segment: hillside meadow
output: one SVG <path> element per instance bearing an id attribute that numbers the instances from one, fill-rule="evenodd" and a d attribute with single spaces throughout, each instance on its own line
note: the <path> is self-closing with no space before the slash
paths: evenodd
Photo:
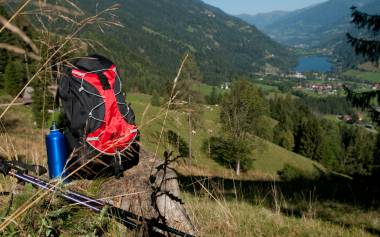
<path id="1" fill-rule="evenodd" d="M 182 187 L 182 198 L 189 213 L 199 232 L 199 236 L 376 236 L 380 228 L 380 214 L 376 208 L 368 208 L 357 204 L 324 199 L 319 200 L 317 190 L 302 189 L 301 185 L 283 182 L 279 178 L 278 173 L 287 165 L 293 166 L 307 174 L 324 171 L 322 167 L 318 164 L 266 141 L 258 139 L 252 168 L 238 177 L 234 174 L 233 170 L 223 167 L 208 157 L 201 148 L 204 140 L 221 128 L 219 124 L 219 110 L 217 106 L 204 106 L 204 112 L 202 116 L 204 123 L 193 135 L 194 158 L 189 162 L 181 161 L 175 165 L 179 175 L 179 181 Z M 135 236 L 132 232 L 121 231 L 115 222 L 91 212 L 86 209 L 70 205 L 60 198 L 53 196 L 47 196 L 3 232 L 2 236 L 55 236 L 54 233 L 58 233 L 62 236 L 121 236 L 123 232 L 128 236 Z M 3 152 L 8 151 L 31 163 L 47 165 L 44 147 L 44 136 L 48 131 L 35 128 L 30 108 L 26 106 L 14 106 L 4 118 L 1 135 L 4 141 L 1 147 Z M 137 121 L 142 133 L 142 146 L 152 152 L 156 152 L 157 141 L 166 113 L 165 107 L 150 106 L 150 95 L 131 93 L 127 97 L 136 113 Z M 24 188 L 9 178 L 0 177 L 0 192 L 7 192 L 15 189 L 20 190 L 16 194 L 9 211 L 9 195 L 0 196 L 1 209 L 0 216 L 4 217 L 7 212 L 16 210 L 38 190 L 28 185 Z M 187 141 L 188 132 L 186 114 L 174 111 L 168 111 L 164 132 L 168 129 L 175 131 Z M 69 188 L 77 190 L 87 195 L 96 196 L 99 185 L 103 180 L 69 183 Z M 159 156 L 166 149 L 174 149 L 163 141 L 157 150 Z"/>
<path id="2" fill-rule="evenodd" d="M 1 28 L 0 41 L 3 47 L 0 63 L 0 114 L 16 94 L 36 77 L 31 85 L 35 89 L 33 106 L 24 106 L 19 100 L 0 120 L 1 156 L 47 167 L 45 136 L 49 131 L 48 126 L 41 129 L 38 125 L 50 124 L 58 113 L 50 111 L 56 106 L 46 88 L 56 83 L 51 80 L 62 62 L 92 52 L 102 53 L 124 68 L 119 68 L 123 79 L 128 77 L 125 89 L 139 93 L 129 93 L 126 98 L 134 110 L 141 135 L 141 145 L 149 162 L 154 162 L 156 156 L 162 159 L 166 151 L 174 151 L 174 155 L 180 153 L 179 144 L 174 144 L 169 135 L 174 134 L 191 149 L 192 157 L 182 157 L 171 164 L 178 177 L 167 179 L 177 180 L 181 189 L 181 197 L 155 188 L 153 184 L 157 177 L 150 172 L 149 185 L 156 195 L 147 195 L 159 213 L 157 196 L 164 195 L 183 202 L 191 219 L 198 231 L 198 236 L 380 236 L 380 192 L 377 176 L 362 175 L 370 163 L 361 158 L 372 151 L 368 134 L 362 133 L 361 140 L 349 147 L 334 133 L 321 132 L 326 121 L 320 121 L 314 111 L 304 111 L 295 103 L 283 100 L 277 104 L 283 108 L 275 117 L 270 110 L 259 115 L 266 120 L 265 126 L 272 135 L 281 138 L 272 128 L 279 124 L 295 123 L 286 128 L 290 138 L 301 137 L 301 132 L 318 138 L 309 140 L 304 148 L 313 152 L 303 153 L 290 145 L 287 150 L 271 142 L 249 134 L 252 143 L 251 166 L 243 167 L 241 175 L 236 175 L 233 167 L 223 166 L 211 158 L 210 138 L 223 135 L 224 129 L 219 106 L 198 103 L 201 112 L 191 127 L 188 112 L 197 110 L 188 106 L 179 107 L 191 100 L 191 96 L 176 98 L 176 110 L 169 110 L 167 105 L 151 102 L 157 94 L 167 94 L 170 82 L 182 59 L 183 63 L 173 84 L 183 79 L 180 72 L 186 77 L 214 85 L 220 85 L 251 73 L 279 74 L 295 67 L 297 52 L 274 41 L 256 28 L 201 1 L 178 1 L 124 0 L 122 4 L 108 6 L 118 1 L 101 1 L 96 4 L 91 0 L 40 1 L 34 6 L 30 0 L 17 7 L 18 1 L 6 1 L 0 5 L 0 15 L 10 21 Z M 98 214 L 78 205 L 68 202 L 56 194 L 41 190 L 12 178 L 0 175 L 0 236 L 90 236 L 145 236 L 141 230 L 128 230 L 108 217 L 106 207 Z M 119 186 L 114 177 L 103 177 L 93 180 L 75 180 L 58 187 L 76 191 L 88 196 L 100 199 L 103 185 L 112 179 L 114 187 Z M 277 96 L 288 84 L 280 82 L 268 85 L 258 78 L 256 85 L 270 97 L 289 97 L 284 94 Z M 346 75 L 367 82 L 378 82 L 378 72 L 365 72 L 360 69 L 347 71 Z M 351 174 L 337 168 L 320 158 L 320 153 L 329 158 L 335 157 L 338 164 L 354 163 Z M 215 92 L 220 95 L 225 91 L 201 84 L 200 91 L 204 96 Z M 104 197 L 118 206 L 116 198 L 137 194 L 132 190 L 124 189 L 122 195 Z M 348 148 L 352 151 L 364 150 L 363 154 L 351 153 L 329 154 L 325 152 Z M 298 12 L 295 18 L 310 15 L 315 8 L 311 7 Z M 325 6 L 331 10 L 339 8 L 335 1 L 328 1 Z M 258 101 L 263 95 L 249 93 L 246 97 Z M 193 59 L 187 69 L 183 66 L 188 56 Z M 356 133 L 349 133 L 349 143 L 356 140 Z M 322 35 L 304 28 L 318 39 Z M 145 216 L 141 202 L 137 206 Z M 21 53 L 7 49 L 17 47 Z M 336 120 L 328 114 L 332 125 Z M 131 182 L 137 176 L 125 178 Z M 191 93 L 190 87 L 181 90 Z M 138 194 L 135 201 L 142 201 Z M 335 143 L 335 147 L 323 146 Z M 346 13 L 352 4 L 347 4 Z M 322 131 L 334 130 L 327 127 Z M 255 112 L 261 108 L 249 109 Z M 360 170 L 362 176 L 356 179 Z M 49 180 L 46 174 L 42 179 Z"/>
<path id="3" fill-rule="evenodd" d="M 294 166 L 306 172 L 313 172 L 314 166 L 318 164 L 308 159 L 267 141 L 257 138 L 253 160 L 254 158 L 252 169 L 243 174 L 241 178 L 246 179 L 252 178 L 265 179 L 277 179 L 277 172 L 283 169 L 286 164 Z M 234 172 L 219 165 L 214 161 L 208 157 L 207 152 L 202 150 L 202 145 L 212 135 L 217 136 L 221 127 L 219 120 L 219 106 L 199 105 L 203 107 L 202 122 L 199 128 L 194 129 L 195 131 L 192 136 L 194 155 L 192 162 L 192 168 L 186 170 L 182 167 L 179 167 L 182 172 L 200 172 L 212 176 L 230 177 Z M 163 120 L 165 116 L 165 110 L 161 108 L 150 105 L 150 96 L 144 94 L 132 93 L 127 96 L 127 100 L 131 103 L 134 110 L 137 115 L 137 121 L 142 133 L 142 144 L 150 151 L 155 152 L 158 136 L 161 131 Z M 181 137 L 188 142 L 189 134 L 187 122 L 187 115 L 183 112 L 169 111 L 166 121 L 166 129 L 175 131 Z M 162 153 L 166 144 L 162 144 L 160 151 Z"/>

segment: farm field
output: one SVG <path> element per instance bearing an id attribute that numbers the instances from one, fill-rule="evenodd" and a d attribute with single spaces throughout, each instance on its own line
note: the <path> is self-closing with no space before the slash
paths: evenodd
<path id="1" fill-rule="evenodd" d="M 364 81 L 372 83 L 380 83 L 380 72 L 363 71 L 353 70 L 349 70 L 345 72 L 344 71 L 343 75 L 356 78 L 362 81 Z"/>

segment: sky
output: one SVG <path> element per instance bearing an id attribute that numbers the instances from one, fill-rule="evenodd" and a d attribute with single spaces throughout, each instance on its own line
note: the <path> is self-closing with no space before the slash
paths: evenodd
<path id="1" fill-rule="evenodd" d="M 245 13 L 248 14 L 252 14 L 263 13 L 272 11 L 277 10 L 283 10 L 287 11 L 294 10 L 302 8 L 318 3 L 326 1 L 327 0 L 202 0 L 206 3 L 217 7 L 228 13 L 233 15 Z"/>

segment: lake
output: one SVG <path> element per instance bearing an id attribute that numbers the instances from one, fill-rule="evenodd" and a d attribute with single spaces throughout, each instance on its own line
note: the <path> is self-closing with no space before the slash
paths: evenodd
<path id="1" fill-rule="evenodd" d="M 322 56 L 308 56 L 304 57 L 300 57 L 298 63 L 297 67 L 294 69 L 298 72 L 329 72 L 333 69 L 333 64 L 330 62 L 328 57 Z"/>

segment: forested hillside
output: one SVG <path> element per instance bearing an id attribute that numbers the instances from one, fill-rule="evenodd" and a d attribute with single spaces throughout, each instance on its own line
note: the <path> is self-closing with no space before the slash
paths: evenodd
<path id="1" fill-rule="evenodd" d="M 318 49 L 325 54 L 328 54 L 339 61 L 344 68 L 353 66 L 363 61 L 361 57 L 355 55 L 351 47 L 347 44 L 346 33 L 351 32 L 356 33 L 356 31 L 350 23 L 351 17 L 351 7 L 355 5 L 359 9 L 365 12 L 375 14 L 379 12 L 380 8 L 380 2 L 373 0 L 330 0 L 306 8 L 278 15 L 274 13 L 260 14 L 248 17 L 240 15 L 240 18 L 253 25 L 259 25 L 261 30 L 267 34 L 273 39 L 283 44 L 301 48 L 314 49 Z"/>
<path id="2" fill-rule="evenodd" d="M 18 47 L 21 49 L 29 47 L 26 43 L 10 31 L 5 31 L 0 33 L 0 41 L 1 45 L 0 50 L 0 90 L 4 90 L 11 95 L 16 95 L 23 86 L 27 79 L 26 70 L 26 66 L 31 66 L 31 61 L 25 60 L 24 55 L 16 54 L 5 49 L 5 47 L 9 47 L 11 45 Z M 15 21 L 25 33 L 26 36 L 32 37 L 34 32 L 33 28 L 30 25 L 26 19 L 23 17 Z M 7 10 L 0 5 L 0 16 L 4 17 L 8 17 Z"/>
<path id="3" fill-rule="evenodd" d="M 236 75 L 264 71 L 273 68 L 286 69 L 295 62 L 288 49 L 276 43 L 252 26 L 235 17 L 230 16 L 218 9 L 210 6 L 198 0 L 173 1 L 169 0 L 156 1 L 152 0 L 135 0 L 117 1 L 113 0 L 100 2 L 98 8 L 115 3 L 120 3 L 120 8 L 117 12 L 120 21 L 126 27 L 107 30 L 102 34 L 87 31 L 86 35 L 93 39 L 97 39 L 110 50 L 110 54 L 119 64 L 127 66 L 130 83 L 144 91 L 150 91 L 162 84 L 162 76 L 173 75 L 177 68 L 181 59 L 186 52 L 190 52 L 195 55 L 204 78 L 205 82 L 215 84 L 230 80 Z M 78 0 L 79 6 L 86 6 L 89 11 L 95 11 L 95 5 L 89 0 Z"/>
<path id="4" fill-rule="evenodd" d="M 373 0 L 330 0 L 325 2 L 289 13 L 266 25 L 263 29 L 266 33 L 279 42 L 289 45 L 304 45 L 308 47 L 318 46 L 324 43 L 330 39 L 343 34 L 350 28 L 350 7 L 354 5 L 367 10 L 367 5 L 376 2 Z"/>

